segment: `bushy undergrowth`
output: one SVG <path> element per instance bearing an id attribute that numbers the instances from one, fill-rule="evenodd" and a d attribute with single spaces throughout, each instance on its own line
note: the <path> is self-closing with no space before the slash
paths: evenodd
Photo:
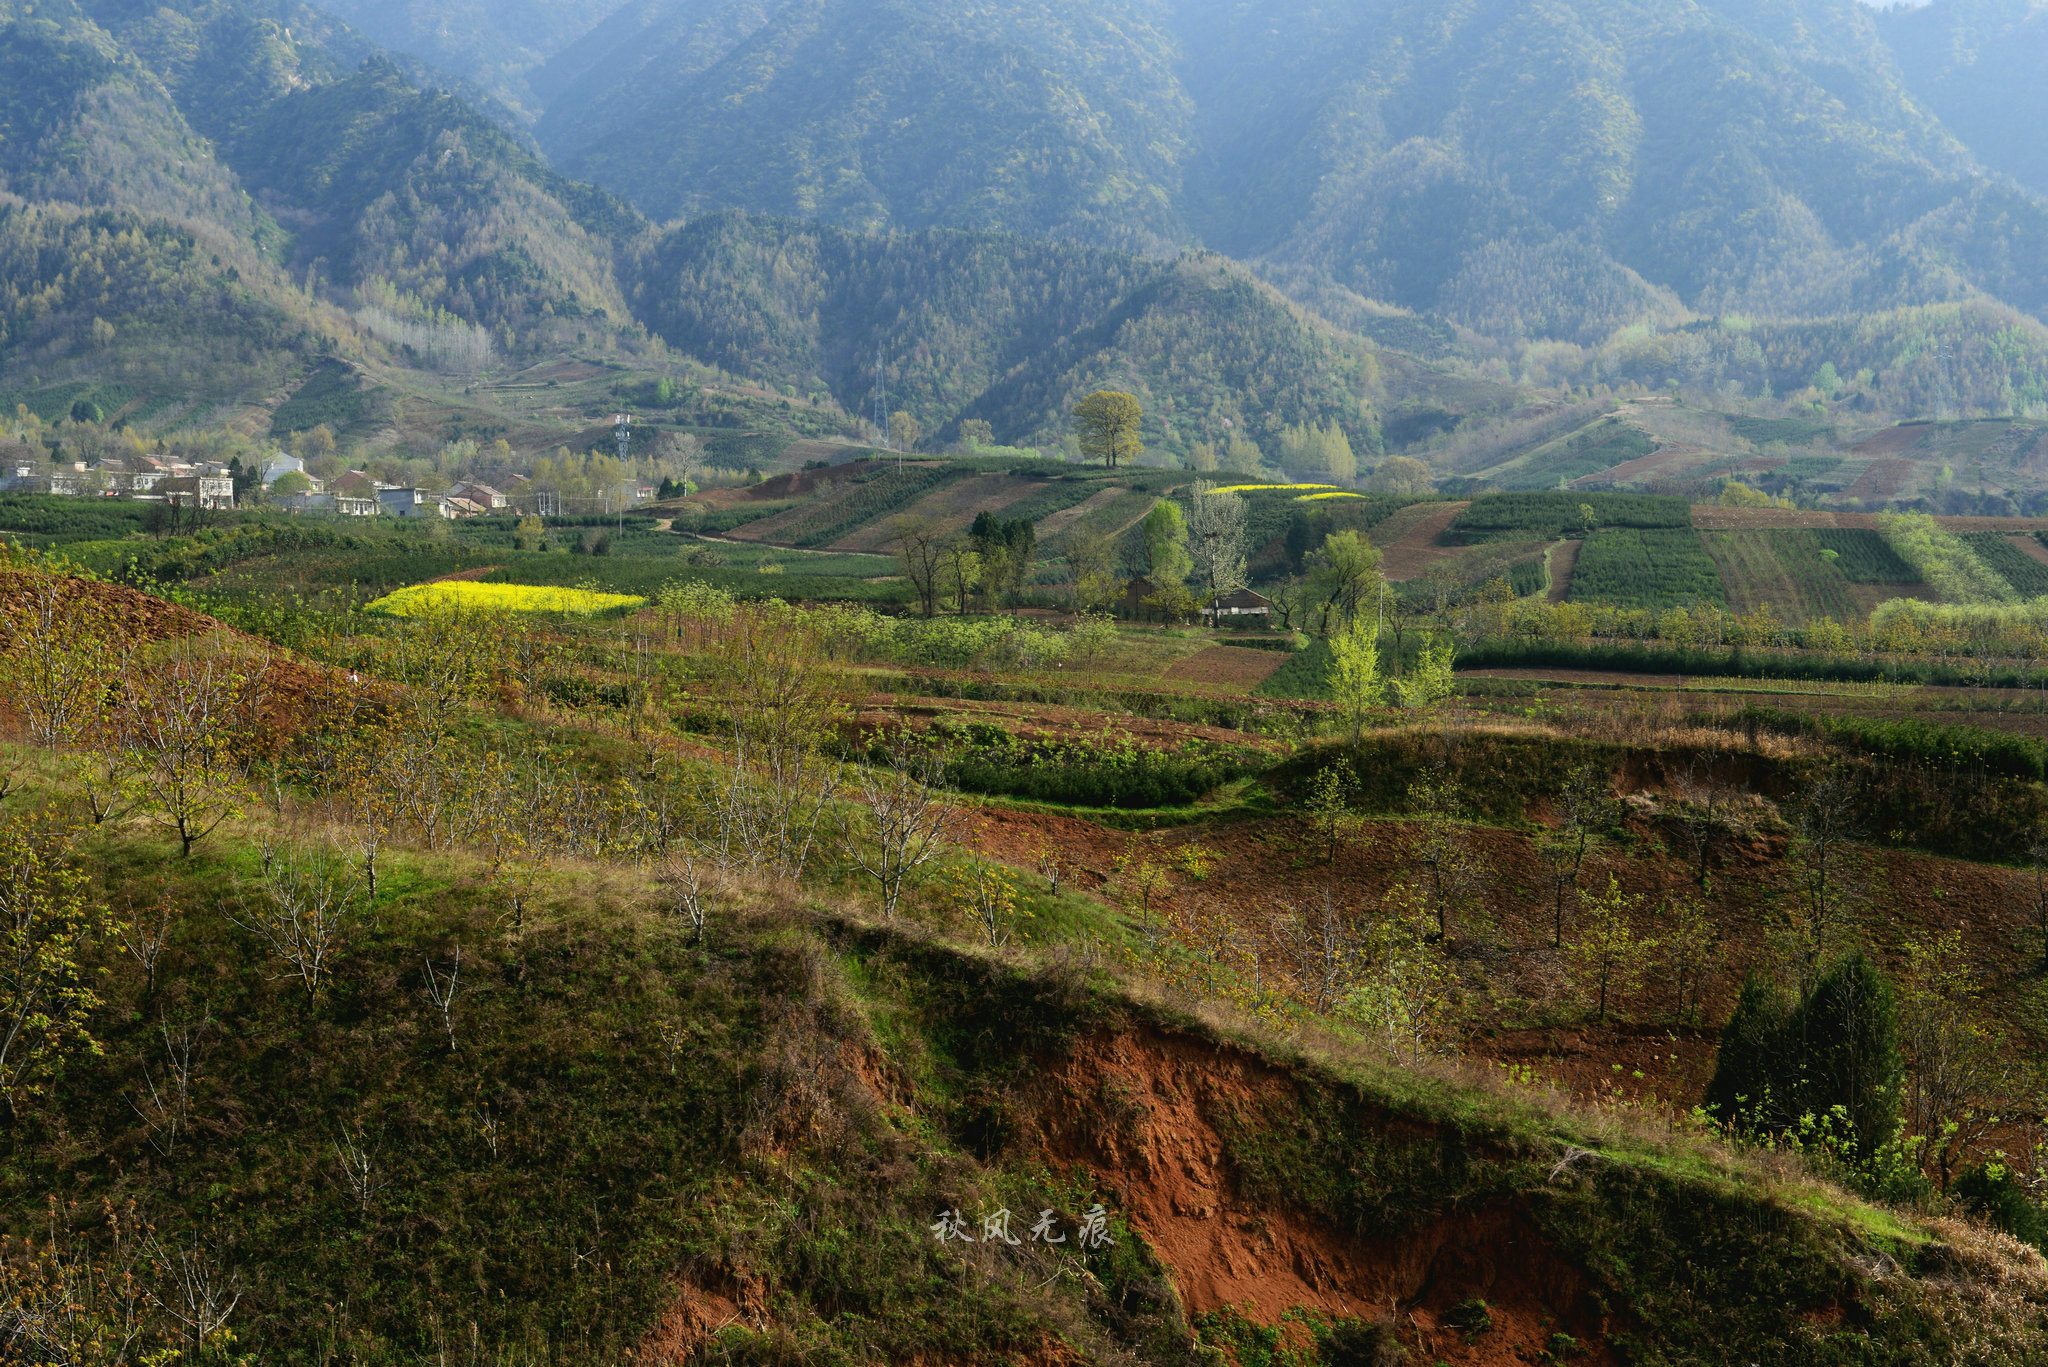
<path id="1" fill-rule="evenodd" d="M 1798 712 L 1753 705 L 1744 707 L 1730 719 L 1736 725 L 1824 739 L 1848 748 L 1894 760 L 1936 768 L 1973 770 L 1984 774 L 2038 780 L 2048 777 L 2048 749 L 2033 737 L 1966 726 L 1934 724 L 1913 719 L 1878 719 L 1851 715 Z"/>
<path id="2" fill-rule="evenodd" d="M 946 782 L 962 791 L 1074 806 L 1133 809 L 1185 805 L 1228 783 L 1265 767 L 1264 755 L 1191 740 L 1171 749 L 1150 748 L 1126 734 L 1106 732 L 1097 737 L 1072 740 L 1028 740 L 986 724 L 961 728 L 934 727 L 934 735 L 960 746 L 946 766 Z"/>
<path id="3" fill-rule="evenodd" d="M 1520 668 L 1541 667 L 1664 675 L 1694 675 L 1765 679 L 1897 683 L 1939 686 L 2029 689 L 2041 685 L 2041 671 L 1966 662 L 1952 665 L 1933 660 L 1910 660 L 1767 652 L 1736 647 L 1713 649 L 1545 640 L 1480 640 L 1461 648 L 1458 663 L 1461 669 Z"/>

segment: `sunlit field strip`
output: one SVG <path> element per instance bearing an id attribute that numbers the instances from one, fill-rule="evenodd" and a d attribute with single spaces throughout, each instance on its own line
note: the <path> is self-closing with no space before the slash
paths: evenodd
<path id="1" fill-rule="evenodd" d="M 1925 690 L 1919 685 L 1898 684 L 1886 681 L 1844 681 L 1769 679 L 1700 676 L 1686 678 L 1680 686 L 1687 691 L 1714 692 L 1733 692 L 1867 698 L 1888 700 L 1908 698 Z"/>
<path id="2" fill-rule="evenodd" d="M 639 596 L 598 592 L 574 588 L 452 581 L 419 584 L 400 589 L 369 604 L 366 610 L 405 618 L 427 608 L 456 606 L 472 609 L 513 612 L 548 612 L 584 615 L 631 610 L 646 605 L 647 599 Z"/>

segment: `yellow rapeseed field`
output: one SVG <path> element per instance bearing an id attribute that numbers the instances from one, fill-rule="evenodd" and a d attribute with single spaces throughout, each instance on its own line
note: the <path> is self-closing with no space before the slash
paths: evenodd
<path id="1" fill-rule="evenodd" d="M 1333 490 L 1333 491 L 1310 494 L 1299 497 L 1294 501 L 1316 501 L 1329 499 L 1360 498 L 1364 496 L 1354 492 Z"/>
<path id="2" fill-rule="evenodd" d="M 369 604 L 367 610 L 401 617 L 413 615 L 424 608 L 452 606 L 489 611 L 591 614 L 634 609 L 646 605 L 644 597 L 571 588 L 479 583 L 463 581 L 421 583 L 400 589 Z"/>
<path id="3" fill-rule="evenodd" d="M 1283 492 L 1310 490 L 1332 490 L 1337 486 L 1325 484 L 1304 483 L 1298 484 L 1271 484 L 1255 483 L 1221 487 L 1210 491 L 1214 493 Z"/>

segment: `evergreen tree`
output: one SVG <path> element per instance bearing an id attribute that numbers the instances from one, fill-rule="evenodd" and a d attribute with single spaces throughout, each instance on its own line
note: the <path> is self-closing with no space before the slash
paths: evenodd
<path id="1" fill-rule="evenodd" d="M 1859 949 L 1836 963 L 1821 979 L 1788 1023 L 1787 1034 L 1800 1045 L 1799 1096 L 1803 1114 L 1824 1116 L 1841 1106 L 1853 1127 L 1851 1141 L 1855 1152 L 1865 1158 L 1892 1139 L 1899 1129 L 1904 1066 L 1900 1048 L 1896 1003 L 1892 987 L 1877 967 Z"/>
<path id="2" fill-rule="evenodd" d="M 1724 1125 L 1742 1129 L 1779 1130 L 1787 1123 L 1786 1110 L 1792 1103 L 1785 1050 L 1786 1030 L 1793 1008 L 1777 985 L 1754 971 L 1744 980 L 1734 1013 L 1721 1034 L 1716 1069 L 1705 1094 L 1705 1109 Z"/>
<path id="3" fill-rule="evenodd" d="M 1880 970 L 1859 950 L 1835 963 L 1796 1006 L 1789 1005 L 1776 985 L 1754 973 L 1745 980 L 1735 1012 L 1721 1035 L 1716 1071 L 1706 1092 L 1705 1109 L 1726 1125 L 1774 1132 L 1788 1129 L 1808 1115 L 1825 1120 L 1839 1108 L 1851 1129 L 1845 1137 L 1849 1152 L 1866 1158 L 1892 1139 L 1899 1129 L 1903 1067 L 1894 994 Z"/>

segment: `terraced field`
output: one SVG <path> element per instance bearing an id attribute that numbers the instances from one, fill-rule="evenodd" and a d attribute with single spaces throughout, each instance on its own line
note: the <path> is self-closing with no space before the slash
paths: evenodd
<path id="1" fill-rule="evenodd" d="M 965 530 L 981 509 L 1004 515 L 1009 507 L 1042 491 L 1041 483 L 1004 473 L 949 480 L 908 504 L 876 502 L 875 517 L 843 533 L 829 545 L 831 549 L 855 552 L 874 552 L 883 548 L 891 535 L 890 523 L 900 516 L 930 519 L 949 532 Z M 877 497 L 882 499 L 901 496 L 895 488 Z"/>

